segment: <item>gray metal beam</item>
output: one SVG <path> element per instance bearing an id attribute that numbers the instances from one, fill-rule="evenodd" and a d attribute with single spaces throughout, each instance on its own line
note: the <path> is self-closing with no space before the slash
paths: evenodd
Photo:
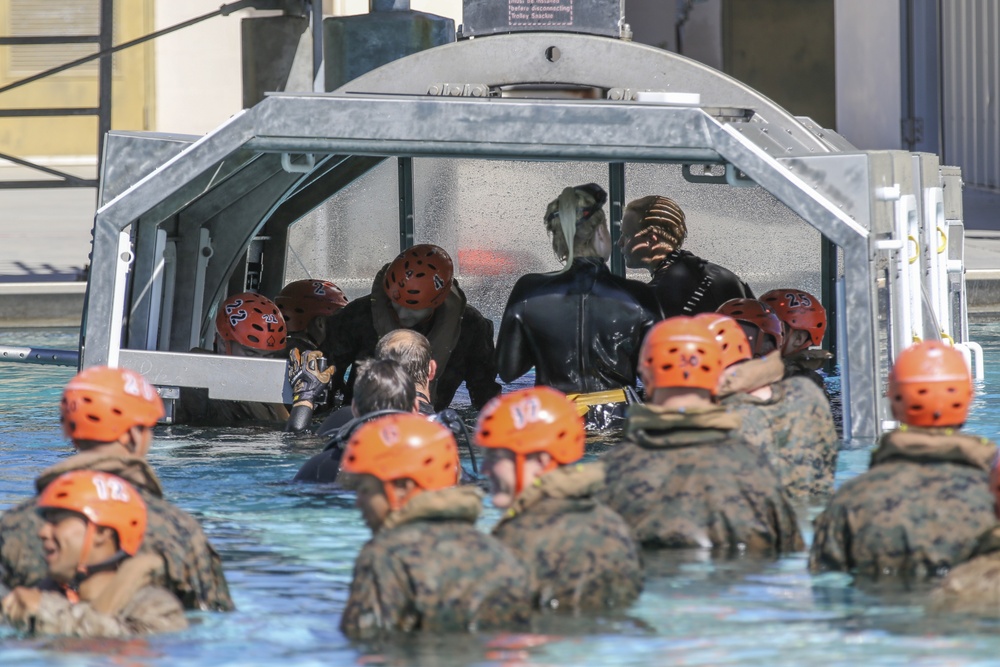
<path id="1" fill-rule="evenodd" d="M 238 401 L 260 401 L 275 402 L 292 403 L 291 391 L 286 381 L 286 360 L 236 357 L 222 355 L 122 350 L 120 354 L 120 365 L 138 372 L 155 385 L 167 386 L 199 387 L 208 389 L 210 398 Z"/>

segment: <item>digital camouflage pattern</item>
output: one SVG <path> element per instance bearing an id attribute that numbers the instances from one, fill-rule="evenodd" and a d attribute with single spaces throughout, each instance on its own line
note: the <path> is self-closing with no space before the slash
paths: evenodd
<path id="1" fill-rule="evenodd" d="M 828 497 L 832 492 L 839 448 L 839 443 L 829 405 L 823 393 L 807 379 L 797 376 L 782 380 L 786 366 L 777 352 L 732 366 L 726 370 L 720 386 L 721 402 L 746 420 L 739 434 L 772 465 L 789 497 L 797 503 Z M 770 396 L 762 398 L 749 393 L 766 387 L 770 389 Z"/>
<path id="2" fill-rule="evenodd" d="M 514 503 L 494 529 L 493 534 L 527 565 L 532 575 L 532 590 L 536 605 L 543 609 L 578 611 L 620 608 L 632 603 L 641 592 L 643 581 L 638 549 L 629 527 L 621 516 L 593 498 L 593 494 L 604 486 L 605 476 L 602 463 L 587 463 L 565 466 L 544 474 L 519 494 Z"/>
<path id="3" fill-rule="evenodd" d="M 973 614 L 983 616 L 1000 617 L 1000 526 L 995 525 L 978 538 L 969 560 L 954 567 L 932 592 L 929 607 L 933 611 L 942 611 Z"/>
<path id="4" fill-rule="evenodd" d="M 925 429 L 903 427 L 885 435 L 872 455 L 870 470 L 843 484 L 822 514 L 817 517 L 809 566 L 812 571 L 834 570 L 854 572 L 871 577 L 894 576 L 925 578 L 943 575 L 952 565 L 968 560 L 975 547 L 977 537 L 995 523 L 992 498 L 988 484 L 988 472 L 997 447 L 986 439 L 963 435 L 951 429 Z"/>
<path id="5" fill-rule="evenodd" d="M 119 614 L 111 615 L 98 612 L 89 603 L 83 602 L 72 604 L 60 593 L 51 591 L 43 592 L 38 613 L 31 618 L 13 623 L 14 627 L 23 632 L 31 632 L 36 635 L 61 635 L 84 638 L 104 638 L 125 637 L 182 630 L 187 627 L 184 611 L 178 600 L 165 589 L 157 587 L 145 587 L 139 591 Z"/>
<path id="6" fill-rule="evenodd" d="M 222 568 L 220 557 L 210 545 L 198 521 L 163 499 L 160 482 L 147 462 L 140 458 L 87 453 L 79 453 L 45 470 L 36 480 L 36 488 L 39 493 L 60 474 L 75 470 L 92 470 L 114 474 L 128 481 L 139 491 L 147 505 L 147 527 L 140 553 L 156 553 L 163 558 L 164 568 L 152 583 L 165 588 L 178 597 L 186 609 L 225 611 L 234 609 Z M 32 498 L 9 510 L 0 517 L 0 576 L 5 587 L 36 586 L 48 575 L 38 534 L 41 523 Z"/>
<path id="7" fill-rule="evenodd" d="M 603 456 L 608 484 L 598 497 L 626 520 L 643 547 L 662 548 L 702 547 L 733 553 L 773 554 L 805 549 L 794 512 L 773 470 L 759 464 L 756 453 L 738 437 L 740 418 L 720 407 L 682 413 L 647 405 L 631 407 L 624 441 Z"/>
<path id="8" fill-rule="evenodd" d="M 350 595 L 341 620 L 341 630 L 350 638 L 365 639 L 392 632 L 459 632 L 525 626 L 532 611 L 528 569 L 495 538 L 476 530 L 474 523 L 481 509 L 481 493 L 475 487 L 453 487 L 444 490 L 423 492 L 413 497 L 401 510 L 390 513 L 382 527 L 362 549 L 356 561 Z"/>
<path id="9" fill-rule="evenodd" d="M 826 388 L 823 376 L 818 371 L 833 355 L 829 351 L 820 349 L 807 349 L 787 356 L 782 359 L 785 369 L 784 378 L 803 377 L 811 381 L 826 394 Z"/>

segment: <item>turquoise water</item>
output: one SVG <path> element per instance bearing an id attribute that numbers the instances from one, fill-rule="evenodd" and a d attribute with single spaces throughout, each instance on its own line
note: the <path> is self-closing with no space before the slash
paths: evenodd
<path id="1" fill-rule="evenodd" d="M 351 644 L 336 630 L 348 590 L 354 557 L 369 535 L 347 495 L 286 483 L 318 443 L 250 429 L 221 431 L 178 427 L 159 428 L 150 458 L 173 502 L 198 516 L 222 557 L 238 611 L 231 614 L 190 614 L 192 627 L 183 633 L 132 641 L 26 640 L 0 628 L 0 664 L 9 665 L 416 665 L 615 665 L 676 664 L 983 665 L 1000 663 L 1000 623 L 973 619 L 924 617 L 920 592 L 858 590 L 844 574 L 808 575 L 805 553 L 765 562 L 712 562 L 695 554 L 667 554 L 648 559 L 646 591 L 626 614 L 594 619 L 546 618 L 532 635 L 420 637 L 385 646 Z M 0 510 L 31 494 L 35 473 L 70 453 L 58 429 L 58 395 L 72 373 L 69 369 L 0 364 Z M 968 430 L 997 439 L 1000 433 L 990 414 L 1000 407 L 1000 326 L 973 325 L 973 336 L 986 350 L 988 382 L 980 386 Z M 77 334 L 70 330 L 0 330 L 0 343 L 74 348 Z M 867 468 L 868 447 L 841 452 L 838 481 L 842 482 Z M 809 539 L 808 520 L 820 510 L 812 507 L 800 517 Z M 481 525 L 487 529 L 498 516 L 489 509 Z"/>

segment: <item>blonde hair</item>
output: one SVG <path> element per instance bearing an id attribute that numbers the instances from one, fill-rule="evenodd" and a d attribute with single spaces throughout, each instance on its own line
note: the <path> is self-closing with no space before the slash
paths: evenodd
<path id="1" fill-rule="evenodd" d="M 551 235 L 552 248 L 557 258 L 565 263 L 564 271 L 571 265 L 575 256 L 598 256 L 594 243 L 596 230 L 601 226 L 606 224 L 606 217 L 602 207 L 607 195 L 599 186 L 590 184 L 583 186 L 565 188 L 557 199 L 548 204 L 544 220 L 547 230 Z M 567 244 L 567 239 L 572 236 L 572 245 Z"/>
<path id="2" fill-rule="evenodd" d="M 640 230 L 635 236 L 639 236 L 648 233 L 654 226 L 671 246 L 673 250 L 680 249 L 687 235 L 685 215 L 683 211 L 675 201 L 665 196 L 653 195 L 630 201 L 626 207 L 626 211 L 632 211 L 639 218 Z"/>

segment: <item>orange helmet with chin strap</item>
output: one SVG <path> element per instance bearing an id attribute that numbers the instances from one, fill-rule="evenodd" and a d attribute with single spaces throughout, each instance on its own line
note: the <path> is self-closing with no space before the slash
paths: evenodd
<path id="1" fill-rule="evenodd" d="M 677 316 L 659 322 L 650 329 L 642 343 L 639 359 L 639 373 L 646 389 L 684 387 L 706 389 L 714 397 L 717 393 L 717 386 L 723 370 L 722 359 L 722 347 L 704 321 L 685 316 Z"/>
<path id="2" fill-rule="evenodd" d="M 284 318 L 288 331 L 292 333 L 304 331 L 315 317 L 332 315 L 348 304 L 348 300 L 341 289 L 331 281 L 306 279 L 292 282 L 285 286 L 273 301 Z"/>
<path id="3" fill-rule="evenodd" d="M 60 406 L 60 419 L 65 436 L 74 441 L 113 442 L 135 426 L 153 427 L 164 414 L 164 406 L 154 387 L 136 372 L 127 369 L 96 366 L 81 370 L 65 387 Z"/>
<path id="4" fill-rule="evenodd" d="M 783 331 L 781 321 L 770 306 L 756 299 L 739 298 L 727 301 L 720 306 L 716 312 L 726 315 L 737 321 L 749 324 L 756 327 L 763 333 L 773 338 L 776 349 L 781 349 L 783 340 Z"/>
<path id="5" fill-rule="evenodd" d="M 724 369 L 729 367 L 738 362 L 752 359 L 752 354 L 746 334 L 736 321 L 728 316 L 717 313 L 702 313 L 694 316 L 694 319 L 705 324 L 710 332 L 714 334 L 721 347 L 722 353 L 722 365 Z"/>
<path id="6" fill-rule="evenodd" d="M 391 487 L 392 481 L 411 479 L 421 491 L 438 490 L 456 485 L 459 480 L 459 458 L 455 438 L 448 428 L 421 415 L 412 412 L 385 416 L 367 423 L 358 428 L 351 437 L 343 455 L 341 466 L 346 473 L 371 475 L 381 481 L 392 510 L 400 510 L 414 494 L 399 499 Z"/>
<path id="7" fill-rule="evenodd" d="M 810 336 L 811 345 L 817 346 L 821 345 L 827 326 L 827 313 L 817 298 L 805 291 L 794 289 L 775 289 L 764 294 L 758 299 L 772 308 L 779 319 L 792 330 L 806 331 Z"/>
<path id="8" fill-rule="evenodd" d="M 96 527 L 112 528 L 117 534 L 119 550 L 130 556 L 135 556 L 143 542 L 147 521 L 147 510 L 145 502 L 136 490 L 125 480 L 112 474 L 88 470 L 78 470 L 63 474 L 48 484 L 37 499 L 36 506 L 38 510 L 54 509 L 69 510 L 82 515 L 88 522 L 77 571 L 85 574 L 88 570 L 86 562 L 90 552 Z"/>
<path id="9" fill-rule="evenodd" d="M 230 297 L 220 304 L 216 318 L 216 326 L 219 334 L 225 343 L 225 354 L 232 354 L 231 344 L 235 342 L 245 347 L 264 352 L 276 352 L 284 350 L 286 341 L 286 328 L 284 318 L 276 305 L 270 299 L 252 292 L 245 292 Z"/>
<path id="10" fill-rule="evenodd" d="M 584 423 L 574 404 L 561 392 L 550 387 L 538 386 L 498 396 L 486 404 L 479 416 L 476 435 L 476 443 L 484 448 L 509 450 L 515 454 L 516 494 L 523 489 L 523 466 L 527 455 L 542 452 L 550 453 L 551 461 L 544 472 L 578 460 L 584 455 L 585 435 Z"/>
<path id="11" fill-rule="evenodd" d="M 973 396 L 973 390 L 970 372 L 961 352 L 938 341 L 923 341 L 903 350 L 898 356 L 889 375 L 888 395 L 891 402 L 893 415 L 899 422 L 918 427 L 949 427 L 962 425 L 966 420 Z"/>
<path id="12" fill-rule="evenodd" d="M 454 269 L 452 260 L 445 250 L 438 246 L 429 244 L 422 244 L 411 247 L 399 254 L 386 270 L 383 282 L 383 290 L 395 304 L 411 310 L 421 310 L 427 308 L 435 308 L 442 305 L 450 292 L 453 282 Z"/>

